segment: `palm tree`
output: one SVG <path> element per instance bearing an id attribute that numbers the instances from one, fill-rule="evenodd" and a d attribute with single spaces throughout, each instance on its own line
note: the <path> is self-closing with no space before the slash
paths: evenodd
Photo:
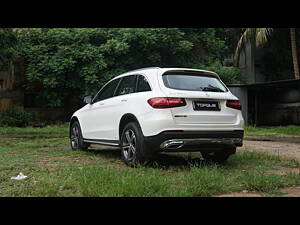
<path id="1" fill-rule="evenodd" d="M 241 52 L 244 47 L 248 41 L 249 41 L 253 38 L 255 38 L 256 42 L 256 46 L 261 46 L 267 42 L 273 30 L 272 28 L 246 28 L 239 41 L 237 45 L 234 57 L 235 64 L 237 65 L 238 62 L 240 57 Z M 298 57 L 296 45 L 296 33 L 295 28 L 290 28 L 291 47 L 294 70 L 294 73 L 295 79 L 300 79 L 299 74 L 299 70 Z"/>
<path id="2" fill-rule="evenodd" d="M 299 72 L 298 56 L 297 52 L 296 41 L 296 33 L 295 28 L 290 28 L 291 47 L 293 60 L 294 71 L 295 79 L 300 79 Z"/>
<path id="3" fill-rule="evenodd" d="M 256 46 L 261 46 L 267 42 L 270 35 L 273 29 L 271 28 L 246 28 L 244 32 L 240 38 L 237 45 L 234 57 L 234 60 L 236 64 L 239 60 L 241 52 L 244 48 L 246 44 L 254 38 L 255 38 L 256 44 Z"/>

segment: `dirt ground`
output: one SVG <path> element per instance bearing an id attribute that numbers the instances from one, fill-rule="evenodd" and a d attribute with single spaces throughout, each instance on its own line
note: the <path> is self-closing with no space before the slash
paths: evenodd
<path id="1" fill-rule="evenodd" d="M 264 152 L 277 155 L 284 157 L 291 157 L 300 160 L 300 136 L 286 136 L 282 135 L 277 137 L 245 137 L 243 147 L 238 148 L 238 152 L 246 149 L 250 151 Z M 216 196 L 219 197 L 264 197 L 268 196 L 260 193 L 247 192 L 245 189 L 244 191 L 237 193 L 232 193 Z M 291 187 L 285 188 L 280 189 L 281 192 L 286 193 L 281 197 L 300 197 L 300 186 L 295 187 Z M 281 174 L 291 171 L 286 169 L 287 168 L 283 168 L 275 171 L 276 173 Z M 300 173 L 300 168 L 295 168 L 292 172 Z"/>
<path id="2" fill-rule="evenodd" d="M 292 157 L 297 159 L 300 160 L 300 143 L 291 142 L 283 141 L 277 141 L 271 140 L 273 141 L 267 140 L 269 141 L 255 140 L 244 140 L 244 142 L 243 147 L 237 149 L 241 150 L 246 149 L 251 151 L 255 151 L 266 152 L 272 154 L 278 155 L 279 156 Z M 299 139 L 300 141 L 300 136 Z"/>
<path id="3" fill-rule="evenodd" d="M 254 192 L 239 192 L 235 193 L 231 193 L 222 195 L 215 196 L 218 197 L 270 197 L 270 195 L 264 195 L 260 193 Z M 298 185 L 297 187 L 293 187 L 281 188 L 280 191 L 284 193 L 286 194 L 279 196 L 282 197 L 300 197 L 300 188 Z"/>

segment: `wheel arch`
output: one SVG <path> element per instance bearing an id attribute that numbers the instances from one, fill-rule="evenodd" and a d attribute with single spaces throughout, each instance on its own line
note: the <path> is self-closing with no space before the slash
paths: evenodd
<path id="1" fill-rule="evenodd" d="M 140 128 L 141 128 L 140 124 L 138 120 L 135 115 L 134 115 L 130 113 L 127 113 L 123 115 L 120 120 L 119 127 L 119 133 L 118 131 L 119 136 L 119 140 L 120 140 L 122 133 L 123 130 L 127 123 L 128 124 L 130 122 L 137 122 Z M 142 129 L 141 130 L 142 132 Z"/>

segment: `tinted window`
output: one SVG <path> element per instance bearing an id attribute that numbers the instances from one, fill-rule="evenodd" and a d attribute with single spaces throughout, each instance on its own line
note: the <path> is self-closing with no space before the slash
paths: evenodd
<path id="1" fill-rule="evenodd" d="M 167 74 L 163 75 L 163 81 L 166 87 L 174 89 L 182 90 L 201 91 L 222 92 L 226 92 L 227 90 L 226 88 L 217 78 L 203 75 L 199 74 L 183 74 L 177 73 L 179 74 Z"/>
<path id="2" fill-rule="evenodd" d="M 113 96 L 116 88 L 120 80 L 121 79 L 116 79 L 110 82 L 106 85 L 105 86 L 98 94 L 95 98 L 94 101 L 95 102 L 96 102 L 107 99 Z"/>
<path id="3" fill-rule="evenodd" d="M 123 78 L 117 90 L 115 96 L 122 95 L 133 93 L 135 92 L 136 76 L 137 75 L 133 75 L 124 77 Z"/>
<path id="4" fill-rule="evenodd" d="M 137 92 L 151 91 L 150 85 L 149 84 L 147 80 L 144 76 L 140 75 L 138 75 L 137 88 Z"/>

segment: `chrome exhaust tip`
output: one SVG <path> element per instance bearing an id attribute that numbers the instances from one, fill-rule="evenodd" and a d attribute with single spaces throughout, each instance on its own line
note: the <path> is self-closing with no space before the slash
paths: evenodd
<path id="1" fill-rule="evenodd" d="M 184 144 L 184 141 L 180 140 L 171 140 L 163 142 L 160 146 L 160 148 L 164 150 L 165 149 L 177 149 L 181 148 Z"/>

